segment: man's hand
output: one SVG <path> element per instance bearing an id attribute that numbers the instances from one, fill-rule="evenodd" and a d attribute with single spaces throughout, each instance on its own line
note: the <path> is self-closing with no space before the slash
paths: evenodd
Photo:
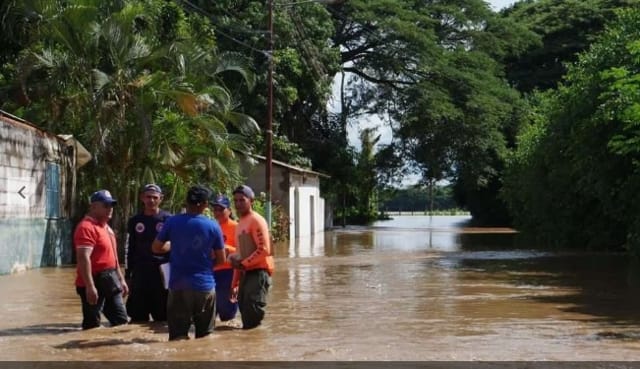
<path id="1" fill-rule="evenodd" d="M 238 287 L 233 287 L 230 296 L 229 301 L 232 303 L 237 303 L 238 301 Z"/>
<path id="2" fill-rule="evenodd" d="M 85 287 L 85 294 L 87 302 L 91 305 L 96 305 L 98 301 L 98 294 L 97 290 L 94 286 L 88 287 L 89 286 Z"/>
<path id="3" fill-rule="evenodd" d="M 241 263 L 241 258 L 239 254 L 236 253 L 234 254 L 229 255 L 228 259 L 230 262 L 233 268 L 242 270 L 245 268 L 244 267 Z"/>
<path id="4" fill-rule="evenodd" d="M 121 283 L 122 293 L 123 297 L 125 297 L 130 293 L 129 288 L 127 283 L 124 279 L 120 281 Z"/>

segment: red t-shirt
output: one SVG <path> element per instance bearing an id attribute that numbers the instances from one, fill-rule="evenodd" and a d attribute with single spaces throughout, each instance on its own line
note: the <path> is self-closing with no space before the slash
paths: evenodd
<path id="1" fill-rule="evenodd" d="M 114 232 L 108 224 L 100 224 L 93 217 L 85 216 L 75 229 L 73 240 L 75 251 L 79 248 L 88 247 L 92 249 L 90 257 L 91 267 L 91 273 L 94 275 L 103 270 L 116 268 L 117 260 L 114 251 L 116 243 Z M 77 274 L 75 284 L 79 287 L 84 287 L 85 283 L 77 266 Z"/>

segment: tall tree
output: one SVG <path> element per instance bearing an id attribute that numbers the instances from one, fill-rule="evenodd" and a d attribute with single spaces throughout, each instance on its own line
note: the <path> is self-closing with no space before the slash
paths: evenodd
<path id="1" fill-rule="evenodd" d="M 505 60 L 507 76 L 511 84 L 521 92 L 529 92 L 535 89 L 544 90 L 556 87 L 566 72 L 566 65 L 576 61 L 579 53 L 587 50 L 591 44 L 603 30 L 607 22 L 615 18 L 614 13 L 615 9 L 636 7 L 640 5 L 639 0 L 529 0 L 517 2 L 511 7 L 505 9 L 500 13 L 503 17 L 523 26 L 534 32 L 537 36 L 539 41 L 528 48 L 524 52 L 508 56 Z"/>
<path id="2" fill-rule="evenodd" d="M 536 108 L 529 115 L 530 123 L 520 136 L 518 149 L 509 165 L 505 195 L 521 229 L 535 235 L 537 239 L 551 245 L 589 249 L 619 248 L 624 245 L 636 254 L 640 253 L 640 217 L 640 200 L 637 189 L 640 184 L 639 150 L 640 90 L 638 82 L 640 78 L 640 13 L 637 8 L 618 11 L 620 16 L 590 49 L 579 57 L 578 62 L 569 68 L 566 78 L 557 91 L 538 96 L 532 102 Z"/>
<path id="3" fill-rule="evenodd" d="M 517 120 L 512 118 L 518 97 L 502 80 L 503 72 L 496 59 L 518 51 L 530 42 L 532 36 L 519 27 L 510 27 L 512 21 L 497 18 L 484 2 L 471 0 L 451 2 L 421 1 L 398 1 L 351 1 L 330 6 L 338 31 L 334 39 L 342 51 L 344 70 L 350 77 L 346 85 L 349 116 L 345 123 L 354 122 L 363 114 L 378 114 L 389 117 L 397 140 L 394 145 L 423 179 L 425 183 L 433 183 L 445 178 L 455 182 L 457 198 L 476 218 L 489 222 L 505 222 L 508 218 L 498 197 L 501 171 L 507 146 L 513 142 Z"/>

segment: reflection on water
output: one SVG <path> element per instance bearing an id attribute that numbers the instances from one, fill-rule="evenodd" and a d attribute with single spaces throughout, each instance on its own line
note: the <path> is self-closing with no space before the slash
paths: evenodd
<path id="1" fill-rule="evenodd" d="M 340 228 L 314 236 L 276 245 L 276 271 L 266 319 L 263 327 L 247 332 L 222 325 L 213 336 L 205 339 L 168 343 L 166 325 L 157 323 L 100 329 L 84 332 L 78 329 L 81 316 L 78 298 L 73 289 L 73 268 L 49 268 L 0 277 L 0 309 L 5 317 L 0 323 L 0 359 L 25 360 L 367 360 L 630 360 L 636 358 L 640 342 L 640 268 L 622 254 L 573 254 L 534 250 L 517 244 L 512 230 L 467 228 L 465 217 L 427 217 L 413 216 L 377 223 L 370 227 Z M 237 349 L 251 345 L 252 350 Z"/>

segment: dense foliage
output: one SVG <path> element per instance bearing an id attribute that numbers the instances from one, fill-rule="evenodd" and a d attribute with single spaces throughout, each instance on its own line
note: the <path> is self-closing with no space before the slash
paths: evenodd
<path id="1" fill-rule="evenodd" d="M 3 65 L 2 108 L 40 125 L 50 131 L 74 135 L 93 155 L 92 162 L 80 172 L 79 187 L 83 200 L 96 188 L 109 188 L 124 206 L 116 208 L 116 226 L 121 229 L 137 200 L 137 191 L 144 182 L 160 182 L 168 191 L 166 206 L 177 208 L 182 202 L 185 188 L 190 183 L 204 182 L 219 186 L 230 186 L 240 181 L 234 151 L 248 149 L 247 138 L 260 132 L 252 117 L 234 112 L 235 102 L 221 76 L 228 71 L 239 71 L 248 89 L 252 81 L 250 71 L 243 66 L 243 59 L 237 55 L 216 52 L 213 27 L 202 17 L 187 17 L 181 8 L 174 3 L 162 1 L 110 1 L 78 0 L 61 2 L 44 0 L 29 2 L 10 2 L 6 11 L 15 15 L 15 20 L 30 19 L 27 24 L 17 23 L 11 27 L 28 27 L 29 34 L 15 60 L 9 60 Z"/>
<path id="2" fill-rule="evenodd" d="M 80 199 L 98 187 L 112 188 L 122 204 L 115 221 L 122 223 L 136 205 L 136 193 L 141 183 L 156 181 L 167 189 L 166 206 L 178 211 L 188 183 L 206 183 L 222 193 L 241 181 L 238 151 L 264 155 L 268 117 L 267 85 L 273 81 L 273 153 L 275 159 L 331 175 L 320 188 L 337 222 L 370 222 L 411 173 L 419 178 L 416 188 L 401 191 L 405 202 L 436 208 L 442 206 L 468 209 L 479 224 L 516 225 L 546 243 L 583 248 L 628 247 L 639 250 L 637 185 L 638 61 L 638 0 L 523 0 L 496 14 L 484 0 L 359 0 L 274 2 L 273 33 L 267 32 L 268 1 L 70 0 L 10 0 L 0 3 L 0 108 L 56 133 L 74 134 L 94 155 L 94 160 L 79 173 Z M 346 134 L 373 116 L 394 134 L 390 139 L 371 127 L 358 132 L 358 147 L 351 146 Z M 272 61 L 275 68 L 272 81 L 267 72 Z M 450 183 L 444 195 L 438 183 Z M 283 230 L 288 220 L 277 217 Z M 454 198 L 455 205 L 439 201 Z"/>
<path id="3" fill-rule="evenodd" d="M 614 248 L 625 245 L 636 253 L 640 252 L 640 198 L 637 190 L 640 184 L 639 149 L 640 132 L 637 127 L 640 122 L 640 9 L 619 11 L 620 17 L 588 51 L 580 56 L 576 64 L 569 67 L 568 74 L 558 90 L 532 98 L 528 127 L 523 131 L 509 167 L 505 194 L 519 227 L 536 235 L 537 239 L 547 244 L 580 248 Z"/>

